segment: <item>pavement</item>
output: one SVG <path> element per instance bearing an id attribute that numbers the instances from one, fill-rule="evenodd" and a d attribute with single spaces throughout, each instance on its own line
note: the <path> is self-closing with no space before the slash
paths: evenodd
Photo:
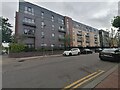
<path id="1" fill-rule="evenodd" d="M 120 80 L 119 73 L 120 75 L 120 71 L 118 69 L 118 68 L 115 70 L 109 75 L 104 79 L 102 79 L 104 80 L 100 82 L 95 88 L 119 88 L 120 90 L 120 84 L 118 80 Z"/>
<path id="2" fill-rule="evenodd" d="M 119 82 L 120 78 L 119 74 L 120 75 L 119 67 L 117 64 L 116 66 L 108 71 L 107 72 L 96 79 L 89 83 L 85 86 L 82 88 L 94 88 L 94 90 L 97 90 L 101 88 L 102 89 L 107 89 L 105 88 L 112 89 L 117 90 L 115 89 L 120 90 L 120 83 Z"/>

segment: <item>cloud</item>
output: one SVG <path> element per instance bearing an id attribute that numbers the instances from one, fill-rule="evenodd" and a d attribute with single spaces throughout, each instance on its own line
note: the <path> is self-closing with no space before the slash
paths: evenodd
<path id="1" fill-rule="evenodd" d="M 50 10 L 60 14 L 64 16 L 68 16 L 72 18 L 72 19 L 85 24 L 92 26 L 96 28 L 109 28 L 111 27 L 111 23 L 110 23 L 112 18 L 117 15 L 117 8 L 118 8 L 117 6 L 117 0 L 109 0 L 111 1 L 109 2 L 102 2 L 98 0 L 100 2 L 95 2 L 96 1 L 94 0 L 94 2 L 62 2 L 63 1 L 61 0 L 61 2 L 41 2 L 36 0 L 30 0 L 30 2 L 34 2 L 33 3 L 45 8 L 46 8 Z M 3 3 L 2 4 L 2 12 L 4 17 L 8 17 L 13 26 L 14 26 L 15 22 L 15 13 L 18 9 L 18 2 L 5 2 Z M 115 1 L 116 1 L 115 3 L 114 1 Z M 14 28 L 13 29 L 14 31 Z"/>

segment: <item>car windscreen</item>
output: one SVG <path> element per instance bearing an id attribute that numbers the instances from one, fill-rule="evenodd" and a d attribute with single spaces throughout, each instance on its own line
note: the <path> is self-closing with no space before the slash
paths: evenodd
<path id="1" fill-rule="evenodd" d="M 116 49 L 105 49 L 101 52 L 112 52 L 116 51 Z"/>

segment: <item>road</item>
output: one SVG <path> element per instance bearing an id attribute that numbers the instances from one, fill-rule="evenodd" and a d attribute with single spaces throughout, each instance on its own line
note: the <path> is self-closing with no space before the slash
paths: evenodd
<path id="1" fill-rule="evenodd" d="M 44 57 L 28 60 L 27 60 L 23 62 L 18 62 L 18 60 L 15 61 L 10 63 L 4 64 L 2 68 L 2 84 L 3 88 L 63 88 L 69 85 L 74 82 L 83 78 L 99 70 L 104 71 L 102 74 L 106 72 L 115 66 L 119 64 L 118 63 L 112 62 L 103 61 L 99 60 L 98 54 L 97 54 L 93 53 L 95 54 L 83 55 L 66 57 L 62 56 L 52 57 Z M 81 87 L 83 86 L 78 86 Z M 3 59 L 4 61 L 4 58 Z"/>

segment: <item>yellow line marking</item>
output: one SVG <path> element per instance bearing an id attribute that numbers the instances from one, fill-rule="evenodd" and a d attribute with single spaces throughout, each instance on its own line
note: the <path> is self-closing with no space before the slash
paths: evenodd
<path id="1" fill-rule="evenodd" d="M 96 77 L 104 72 L 105 71 L 101 71 L 101 72 L 92 77 L 91 77 L 84 81 L 80 83 L 73 87 L 74 88 L 76 88 L 80 86 L 86 82 Z"/>
<path id="2" fill-rule="evenodd" d="M 91 74 L 82 78 L 83 78 L 72 83 L 72 84 L 68 85 L 68 86 L 64 87 L 64 89 L 63 90 L 70 88 L 73 86 L 75 87 L 74 85 L 78 86 L 76 84 L 80 83 L 80 82 L 82 83 L 81 81 L 85 82 L 86 81 L 87 82 L 89 80 L 89 77 L 93 76 L 94 77 L 93 75 L 95 75 L 95 76 L 98 75 L 100 73 L 100 74 L 103 73 L 104 71 L 101 70 L 98 70 L 98 71 Z M 85 80 L 86 78 L 87 80 Z M 102 72 L 100 73 L 100 72 Z M 98 73 L 98 74 L 97 73 Z M 88 78 L 88 79 L 87 78 Z M 90 80 L 91 80 L 91 79 Z M 84 81 L 85 80 L 85 81 Z"/>

